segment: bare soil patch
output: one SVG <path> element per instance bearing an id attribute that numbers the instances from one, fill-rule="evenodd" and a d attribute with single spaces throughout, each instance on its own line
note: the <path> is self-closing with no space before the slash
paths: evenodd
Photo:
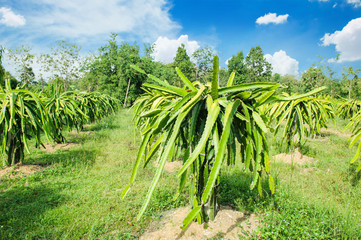
<path id="1" fill-rule="evenodd" d="M 69 142 L 69 143 L 60 144 L 56 144 L 44 143 L 44 146 L 45 148 L 42 147 L 40 148 L 47 152 L 52 153 L 59 149 L 64 150 L 69 150 L 70 148 L 79 146 L 79 144 Z"/>
<path id="2" fill-rule="evenodd" d="M 175 161 L 171 162 L 167 161 L 165 164 L 164 169 L 166 172 L 171 173 L 177 172 L 182 166 L 183 165 L 181 161 Z M 158 167 L 158 162 L 153 162 L 153 166 Z"/>
<path id="3" fill-rule="evenodd" d="M 352 135 L 352 134 L 348 132 L 344 132 L 331 129 L 322 129 L 321 132 L 327 134 L 332 134 L 336 135 L 340 137 L 346 138 L 350 138 Z"/>
<path id="4" fill-rule="evenodd" d="M 14 166 L 8 167 L 1 169 L 0 170 L 0 177 L 11 174 L 13 176 L 21 174 L 23 176 L 28 176 L 36 172 L 43 170 L 45 167 L 38 165 L 27 165 L 17 164 Z"/>
<path id="5" fill-rule="evenodd" d="M 87 131 L 81 131 L 73 130 L 69 133 L 72 135 L 89 135 L 94 133 L 94 131 L 89 131 L 91 130 Z"/>
<path id="6" fill-rule="evenodd" d="M 276 162 L 282 162 L 290 164 L 294 163 L 302 165 L 314 162 L 314 159 L 311 157 L 301 154 L 297 148 L 294 152 L 290 153 L 284 153 L 278 154 L 273 157 Z"/>
<path id="7" fill-rule="evenodd" d="M 190 210 L 191 209 L 185 207 L 172 210 L 166 212 L 158 223 L 159 228 L 154 231 L 148 231 L 139 239 L 146 240 L 170 240 L 174 239 L 191 240 L 205 240 L 210 238 L 234 239 L 241 239 L 247 234 L 256 231 L 260 224 L 258 219 L 254 214 L 246 215 L 241 212 L 235 211 L 228 207 L 221 207 L 214 221 L 209 222 L 207 228 L 205 224 L 199 224 L 196 222 L 192 222 L 187 229 L 183 230 L 180 228 L 185 217 L 186 217 Z"/>

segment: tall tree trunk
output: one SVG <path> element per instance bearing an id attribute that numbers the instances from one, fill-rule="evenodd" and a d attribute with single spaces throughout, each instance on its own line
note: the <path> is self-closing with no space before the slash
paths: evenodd
<path id="1" fill-rule="evenodd" d="M 129 77 L 128 84 L 126 94 L 123 107 L 125 108 L 126 106 L 127 99 L 129 91 L 130 85 L 130 79 Z"/>

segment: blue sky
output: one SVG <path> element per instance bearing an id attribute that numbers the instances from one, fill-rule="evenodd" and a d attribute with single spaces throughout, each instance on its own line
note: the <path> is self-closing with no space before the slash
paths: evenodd
<path id="1" fill-rule="evenodd" d="M 59 40 L 65 40 L 82 46 L 82 54 L 96 51 L 100 46 L 105 45 L 111 32 L 119 33 L 119 41 L 156 44 L 154 56 L 157 61 L 171 62 L 178 46 L 184 42 L 189 54 L 200 47 L 207 46 L 213 47 L 218 54 L 224 67 L 227 59 L 241 51 L 246 55 L 251 47 L 260 45 L 268 61 L 272 63 L 275 72 L 283 74 L 300 74 L 320 60 L 319 55 L 339 73 L 344 65 L 361 69 L 361 0 L 295 0 L 291 1 L 249 0 L 200 0 L 196 1 L 184 0 L 136 0 L 132 1 L 118 0 L 99 1 L 91 0 L 64 0 L 60 1 L 44 0 L 0 0 L 0 44 L 6 48 L 16 48 L 23 44 L 31 47 L 35 53 L 47 52 Z M 341 54 L 338 62 L 333 61 L 337 54 Z"/>

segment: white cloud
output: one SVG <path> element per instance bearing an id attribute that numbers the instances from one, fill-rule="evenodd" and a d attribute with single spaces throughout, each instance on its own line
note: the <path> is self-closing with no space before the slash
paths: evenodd
<path id="1" fill-rule="evenodd" d="M 277 24 L 281 24 L 287 22 L 288 14 L 276 16 L 278 15 L 275 13 L 268 13 L 263 16 L 258 18 L 256 21 L 257 24 L 268 24 L 272 23 Z"/>
<path id="2" fill-rule="evenodd" d="M 352 4 L 355 8 L 360 7 L 361 7 L 361 0 L 347 0 L 347 3 Z"/>
<path id="3" fill-rule="evenodd" d="M 229 58 L 225 61 L 225 64 L 228 65 L 229 61 L 232 57 L 231 57 Z"/>
<path id="4" fill-rule="evenodd" d="M 281 50 L 279 51 L 274 53 L 273 55 L 267 54 L 264 56 L 267 61 L 271 64 L 273 68 L 273 72 L 282 75 L 288 75 L 286 74 L 298 76 L 299 72 L 299 62 L 295 59 L 294 59 L 287 55 L 285 51 Z"/>
<path id="5" fill-rule="evenodd" d="M 159 61 L 167 64 L 173 62 L 173 60 L 176 55 L 177 50 L 180 45 L 184 43 L 186 51 L 189 56 L 190 56 L 200 47 L 197 41 L 189 41 L 188 39 L 188 35 L 182 35 L 177 39 L 169 39 L 166 37 L 158 37 L 154 44 L 155 44 L 154 53 L 151 55 L 154 57 L 155 61 Z"/>
<path id="6" fill-rule="evenodd" d="M 348 61 L 355 61 L 361 59 L 361 49 L 360 45 L 361 41 L 361 18 L 357 18 L 352 20 L 340 31 L 336 31 L 332 34 L 326 33 L 322 39 L 321 37 L 322 45 L 327 46 L 334 44 L 336 49 L 336 51 L 340 53 L 339 62 Z"/>
<path id="7" fill-rule="evenodd" d="M 2 18 L 0 19 L 0 23 L 10 27 L 17 27 L 25 25 L 26 21 L 24 17 L 22 15 L 18 15 L 13 12 L 10 8 L 2 7 L 0 9 L 0 15 L 2 15 Z"/>
<path id="8" fill-rule="evenodd" d="M 169 7 L 166 0 L 134 0 L 130 1 L 120 0 L 109 0 L 105 2 L 97 0 L 64 0 L 60 1 L 46 0 L 31 0 L 34 5 L 36 10 L 29 10 L 27 21 L 31 24 L 31 30 L 37 35 L 33 37 L 40 38 L 45 35 L 50 35 L 56 38 L 85 39 L 92 42 L 92 37 L 107 36 L 112 32 L 123 34 L 127 34 L 131 37 L 135 36 L 143 41 L 150 42 L 155 40 L 159 35 L 166 36 L 177 34 L 178 30 L 180 29 L 180 25 L 171 19 L 169 12 Z"/>

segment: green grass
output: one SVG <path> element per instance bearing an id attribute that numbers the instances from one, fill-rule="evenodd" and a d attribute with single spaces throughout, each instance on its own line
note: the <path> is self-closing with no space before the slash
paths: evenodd
<path id="1" fill-rule="evenodd" d="M 69 150 L 58 150 L 54 154 L 35 149 L 25 158 L 25 164 L 38 164 L 47 167 L 41 171 L 26 177 L 10 174 L 1 178 L 0 183 L 0 239 L 137 239 L 152 221 L 156 221 L 165 210 L 188 204 L 187 194 L 183 194 L 176 202 L 172 200 L 177 188 L 178 180 L 174 174 L 164 173 L 148 208 L 142 219 L 137 223 L 136 218 L 156 170 L 151 164 L 140 171 L 135 185 L 124 200 L 120 199 L 122 189 L 128 183 L 140 140 L 134 143 L 134 131 L 131 122 L 132 114 L 126 110 L 121 110 L 115 115 L 87 128 L 92 134 L 67 133 L 67 139 L 80 145 Z M 249 238 L 276 239 L 361 239 L 361 174 L 355 172 L 357 164 L 352 165 L 348 162 L 353 158 L 356 148 L 349 149 L 347 139 L 330 133 L 309 140 L 299 149 L 303 154 L 313 157 L 315 161 L 306 165 L 293 165 L 271 161 L 271 170 L 277 184 L 276 193 L 271 196 L 266 181 L 264 185 L 264 198 L 260 197 L 256 191 L 250 191 L 249 187 L 252 180 L 252 175 L 242 170 L 242 165 L 222 169 L 220 200 L 221 205 L 229 205 L 240 211 L 259 214 L 262 223 L 258 233 L 253 234 Z M 271 154 L 278 154 L 283 149 L 279 145 L 280 139 L 270 137 Z M 345 121 L 337 121 L 336 125 L 330 124 L 331 129 L 340 130 L 345 125 Z"/>
<path id="2" fill-rule="evenodd" d="M 48 167 L 43 170 L 27 177 L 2 177 L 0 184 L 0 239 L 132 239 L 140 236 L 149 222 L 157 219 L 164 210 L 186 204 L 184 196 L 174 203 L 172 199 L 177 187 L 175 175 L 165 173 L 146 214 L 138 223 L 135 219 L 144 199 L 147 189 L 150 184 L 155 168 L 150 166 L 139 174 L 135 189 L 129 193 L 125 200 L 120 199 L 121 191 L 129 180 L 130 175 L 137 152 L 133 136 L 133 128 L 131 124 L 131 114 L 125 110 L 121 110 L 117 115 L 107 119 L 88 129 L 95 131 L 91 134 L 69 134 L 67 139 L 80 145 L 69 150 L 59 150 L 53 154 L 34 149 L 31 154 L 26 157 L 25 164 L 40 164 Z"/>

